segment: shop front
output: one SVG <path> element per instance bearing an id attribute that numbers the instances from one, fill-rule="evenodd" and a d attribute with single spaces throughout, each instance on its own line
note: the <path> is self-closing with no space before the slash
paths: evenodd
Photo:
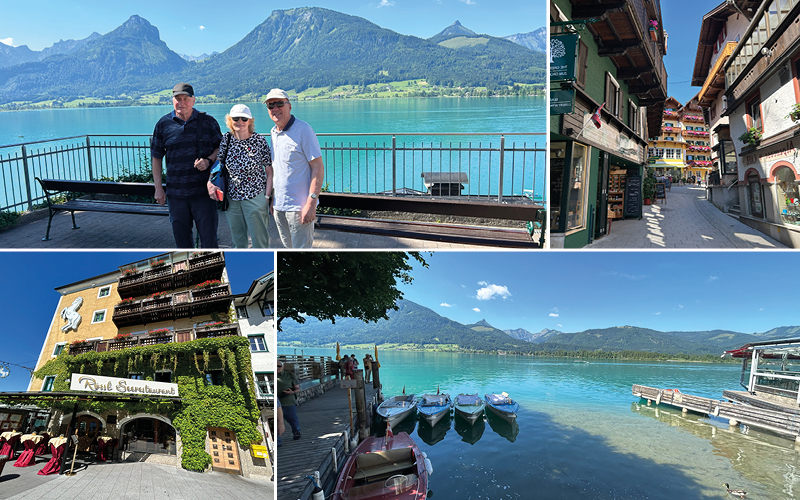
<path id="1" fill-rule="evenodd" d="M 798 173 L 800 165 L 798 158 L 800 151 L 796 146 L 797 137 L 761 147 L 743 154 L 740 159 L 745 167 L 740 169 L 739 185 L 741 204 L 741 221 L 750 226 L 789 246 L 796 248 L 800 247 L 800 177 Z"/>

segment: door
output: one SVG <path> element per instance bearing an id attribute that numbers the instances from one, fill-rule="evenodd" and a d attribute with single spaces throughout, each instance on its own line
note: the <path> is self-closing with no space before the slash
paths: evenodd
<path id="1" fill-rule="evenodd" d="M 609 163 L 609 156 L 606 152 L 601 152 L 600 157 L 600 170 L 598 174 L 597 199 L 597 207 L 595 231 L 594 237 L 598 238 L 605 235 L 607 232 L 608 216 L 607 212 L 608 208 L 608 197 L 609 175 L 610 168 Z"/>
<path id="2" fill-rule="evenodd" d="M 212 469 L 215 471 L 241 475 L 241 469 L 238 451 L 238 447 L 235 433 L 224 428 L 219 428 L 209 427 L 208 430 L 210 449 L 210 453 L 212 458 Z"/>
<path id="3" fill-rule="evenodd" d="M 79 451 L 88 452 L 96 445 L 97 438 L 101 435 L 103 429 L 100 421 L 95 417 L 88 415 L 83 415 L 76 418 L 75 429 L 77 429 L 78 435 L 79 436 L 78 447 Z"/>

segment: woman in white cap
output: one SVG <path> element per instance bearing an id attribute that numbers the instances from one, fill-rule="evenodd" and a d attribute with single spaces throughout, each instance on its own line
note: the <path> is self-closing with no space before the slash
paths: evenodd
<path id="1" fill-rule="evenodd" d="M 248 234 L 254 248 L 268 248 L 269 199 L 272 193 L 273 179 L 272 162 L 269 145 L 264 137 L 255 133 L 254 119 L 247 105 L 235 104 L 225 119 L 230 132 L 225 134 L 220 144 L 218 158 L 223 159 L 228 172 L 228 193 L 229 205 L 226 214 L 235 248 L 248 248 Z M 216 200 L 218 188 L 209 181 L 208 185 L 209 195 Z"/>

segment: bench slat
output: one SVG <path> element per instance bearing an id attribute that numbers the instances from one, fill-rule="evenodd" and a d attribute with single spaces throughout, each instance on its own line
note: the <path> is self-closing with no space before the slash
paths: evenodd
<path id="1" fill-rule="evenodd" d="M 146 215 L 165 216 L 169 215 L 168 207 L 156 204 L 121 202 L 114 202 L 95 200 L 72 200 L 62 204 L 52 205 L 53 210 L 68 211 L 86 211 Z"/>
<path id="2" fill-rule="evenodd" d="M 93 193 L 101 193 L 119 195 L 154 196 L 154 185 L 150 183 L 117 182 L 86 181 L 46 179 L 38 179 L 44 188 L 49 191 L 67 191 Z"/>

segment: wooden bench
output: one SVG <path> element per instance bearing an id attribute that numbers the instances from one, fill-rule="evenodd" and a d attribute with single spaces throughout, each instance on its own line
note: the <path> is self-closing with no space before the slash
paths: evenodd
<path id="1" fill-rule="evenodd" d="M 49 213 L 49 217 L 46 234 L 42 241 L 50 241 L 49 233 L 53 216 L 58 212 L 63 211 L 71 212 L 72 217 L 73 229 L 78 229 L 75 219 L 74 211 L 102 212 L 162 216 L 170 216 L 167 205 L 118 201 L 94 200 L 72 197 L 74 193 L 84 193 L 154 197 L 154 185 L 150 183 L 81 181 L 68 180 L 42 179 L 36 178 L 41 186 L 46 197 Z M 67 199 L 63 202 L 56 202 L 50 198 L 63 192 Z"/>
<path id="2" fill-rule="evenodd" d="M 405 212 L 480 218 L 488 218 L 523 221 L 527 222 L 527 229 L 495 228 L 450 224 L 365 218 L 319 214 L 317 225 L 320 229 L 326 229 L 456 243 L 521 248 L 542 248 L 544 241 L 544 220 L 546 216 L 544 207 L 534 203 L 498 203 L 444 199 L 435 199 L 412 196 L 404 197 L 394 197 L 382 195 L 359 195 L 323 192 L 320 196 L 320 206 L 324 207 L 379 211 Z M 534 228 L 541 229 L 541 236 L 538 241 L 533 241 Z"/>

